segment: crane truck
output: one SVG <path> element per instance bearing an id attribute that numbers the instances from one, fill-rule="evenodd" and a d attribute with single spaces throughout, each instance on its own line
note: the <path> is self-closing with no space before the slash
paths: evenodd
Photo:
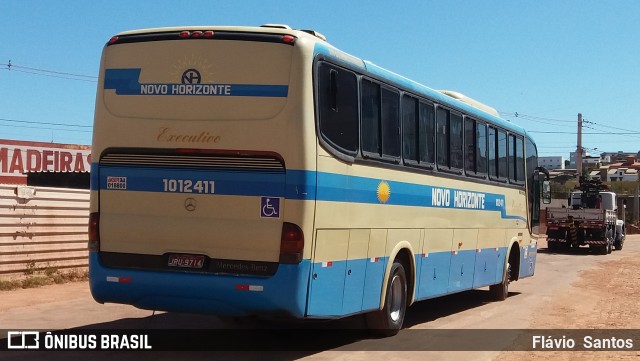
<path id="1" fill-rule="evenodd" d="M 606 186 L 598 179 L 593 180 L 581 178 L 580 187 L 570 194 L 567 207 L 548 207 L 546 211 L 547 240 L 549 251 L 567 250 L 586 245 L 601 254 L 610 254 L 612 249 L 621 250 L 624 244 L 625 234 L 624 219 L 619 219 L 617 215 L 617 203 L 616 194 L 608 190 Z"/>

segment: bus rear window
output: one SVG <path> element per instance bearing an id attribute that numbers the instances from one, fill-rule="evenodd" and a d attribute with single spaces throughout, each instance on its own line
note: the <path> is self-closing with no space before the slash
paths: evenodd
<path id="1" fill-rule="evenodd" d="M 285 44 L 245 41 L 155 41 L 124 44 L 106 47 L 104 59 L 104 86 L 103 99 L 106 109 L 112 114 L 119 117 L 155 119 L 208 120 L 269 119 L 279 113 L 286 104 L 289 93 L 289 84 L 292 52 L 293 47 Z"/>

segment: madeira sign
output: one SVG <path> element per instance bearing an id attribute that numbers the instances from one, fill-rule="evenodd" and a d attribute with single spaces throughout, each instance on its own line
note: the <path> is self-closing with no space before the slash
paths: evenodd
<path id="1" fill-rule="evenodd" d="M 26 184 L 26 174 L 30 172 L 89 172 L 91 161 L 91 151 L 89 146 L 83 145 L 78 145 L 36 142 L 8 140 L 0 139 L 0 183 L 22 184 Z"/>

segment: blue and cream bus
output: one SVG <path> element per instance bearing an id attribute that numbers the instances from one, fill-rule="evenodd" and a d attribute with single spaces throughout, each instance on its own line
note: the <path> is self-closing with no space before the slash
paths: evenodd
<path id="1" fill-rule="evenodd" d="M 401 328 L 407 307 L 417 301 L 486 286 L 496 300 L 506 299 L 510 282 L 534 275 L 537 247 L 534 235 L 539 205 L 536 145 L 524 129 L 498 117 L 496 110 L 455 92 L 436 91 L 332 47 L 320 33 L 278 25 L 256 27 L 202 27 L 162 28 L 124 32 L 113 37 L 104 47 L 97 95 L 92 153 L 91 212 L 89 234 L 91 292 L 98 302 L 123 303 L 146 309 L 238 316 L 288 317 L 296 319 L 329 319 L 364 313 L 369 327 L 389 336 Z"/>

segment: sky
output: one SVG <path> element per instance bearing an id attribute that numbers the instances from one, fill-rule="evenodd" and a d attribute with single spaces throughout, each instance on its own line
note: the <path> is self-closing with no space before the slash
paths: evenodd
<path id="1" fill-rule="evenodd" d="M 583 147 L 592 155 L 602 152 L 638 152 L 640 148 L 640 76 L 640 0 L 593 1 L 571 0 L 457 0 L 423 1 L 333 0 L 318 1 L 210 0 L 168 1 L 0 0 L 0 33 L 4 34 L 0 46 L 0 139 L 7 139 L 90 145 L 100 58 L 103 45 L 116 33 L 127 30 L 167 26 L 200 25 L 242 25 L 255 26 L 267 23 L 289 24 L 292 28 L 317 30 L 325 35 L 331 44 L 344 51 L 435 89 L 455 90 L 497 109 L 502 117 L 527 129 L 536 141 L 540 156 L 568 156 L 576 149 L 578 112 L 584 116 Z"/>

